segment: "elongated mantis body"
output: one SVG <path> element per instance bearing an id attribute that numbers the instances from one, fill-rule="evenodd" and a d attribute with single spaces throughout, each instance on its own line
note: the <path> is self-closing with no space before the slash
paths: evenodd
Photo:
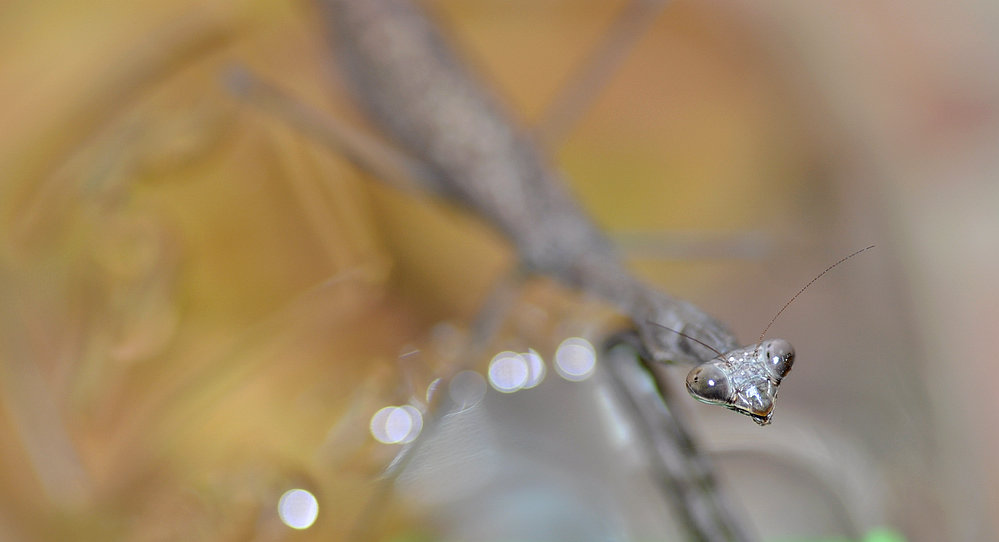
<path id="1" fill-rule="evenodd" d="M 412 3 L 397 1 L 320 0 L 335 51 L 347 72 L 356 97 L 372 119 L 410 155 L 418 158 L 432 175 L 423 180 L 425 190 L 456 201 L 492 224 L 511 241 L 525 270 L 550 276 L 567 285 L 608 301 L 635 323 L 645 355 L 656 361 L 702 362 L 685 336 L 661 333 L 650 321 L 698 335 L 697 339 L 729 349 L 737 346 L 734 336 L 723 324 L 688 302 L 682 301 L 644 282 L 627 269 L 612 243 L 579 206 L 566 187 L 563 177 L 551 166 L 526 130 L 519 130 L 501 105 L 466 69 L 429 20 Z"/>

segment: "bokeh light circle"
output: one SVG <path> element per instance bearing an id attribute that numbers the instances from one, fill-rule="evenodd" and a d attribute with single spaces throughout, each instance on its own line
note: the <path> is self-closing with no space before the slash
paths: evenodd
<path id="1" fill-rule="evenodd" d="M 491 386 L 498 391 L 505 393 L 512 393 L 523 388 L 528 381 L 530 372 L 528 362 L 522 355 L 509 351 L 497 353 L 490 362 L 488 372 L 488 379 Z"/>
<path id="2" fill-rule="evenodd" d="M 421 433 L 423 424 L 422 413 L 410 404 L 402 406 L 388 406 L 379 410 L 372 416 L 370 424 L 370 432 L 375 439 L 385 444 L 403 444 L 411 442 Z"/>
<path id="3" fill-rule="evenodd" d="M 555 364 L 556 372 L 563 378 L 567 380 L 577 382 L 585 380 L 593 374 L 596 366 L 596 355 L 595 350 L 591 343 L 585 339 L 578 337 L 571 337 L 566 339 L 559 345 L 555 355 Z"/>
<path id="4" fill-rule="evenodd" d="M 303 489 L 293 489 L 283 493 L 278 502 L 278 514 L 282 522 L 294 529 L 306 529 L 312 526 L 318 516 L 318 501 L 311 493 Z"/>
<path id="5" fill-rule="evenodd" d="M 546 375 L 546 367 L 542 358 L 535 350 L 531 349 L 526 353 L 522 354 L 523 358 L 527 361 L 529 373 L 528 378 L 523 387 L 525 389 L 533 388 L 540 384 Z"/>
<path id="6" fill-rule="evenodd" d="M 467 370 L 457 373 L 451 380 L 448 386 L 449 395 L 452 401 L 461 408 L 468 408 L 477 404 L 483 399 L 486 391 L 486 383 L 484 378 L 478 372 Z"/>

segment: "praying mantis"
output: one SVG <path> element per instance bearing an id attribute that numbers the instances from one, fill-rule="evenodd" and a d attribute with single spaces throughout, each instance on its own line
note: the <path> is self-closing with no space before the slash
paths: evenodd
<path id="1" fill-rule="evenodd" d="M 642 355 L 657 362 L 685 362 L 695 364 L 685 384 L 693 398 L 741 412 L 762 426 L 770 423 L 778 387 L 793 365 L 794 348 L 781 338 L 764 341 L 766 329 L 756 344 L 739 347 L 733 334 L 723 324 L 690 303 L 671 296 L 635 277 L 623 264 L 613 246 L 569 194 L 560 175 L 549 165 L 531 138 L 516 129 L 496 100 L 466 71 L 431 23 L 412 3 L 396 1 L 326 0 L 318 2 L 336 54 L 344 65 L 356 97 L 372 119 L 412 156 L 419 156 L 422 188 L 465 205 L 494 225 L 511 240 L 526 270 L 551 276 L 566 284 L 602 298 L 630 317 L 635 326 Z M 708 360 L 692 344 L 702 345 L 717 356 Z M 830 266 L 814 280 L 863 249 Z"/>
<path id="2" fill-rule="evenodd" d="M 692 364 L 685 386 L 694 399 L 745 414 L 761 426 L 771 423 L 778 388 L 794 364 L 794 349 L 786 339 L 765 339 L 769 324 L 756 343 L 741 347 L 727 326 L 697 307 L 646 283 L 628 270 L 614 246 L 571 196 L 562 178 L 527 131 L 516 127 L 504 108 L 465 67 L 431 21 L 415 4 L 400 0 L 316 0 L 320 21 L 357 102 L 377 127 L 403 151 L 394 161 L 422 192 L 449 199 L 471 211 L 503 233 L 516 251 L 522 271 L 543 275 L 605 301 L 631 320 L 633 328 L 625 341 L 635 347 L 641 360 L 638 372 L 616 374 L 617 386 L 632 404 L 635 419 L 651 437 L 646 444 L 659 463 L 662 491 L 672 497 L 684 522 L 698 540 L 747 540 L 751 538 L 720 496 L 708 459 L 697 450 L 682 419 L 672 412 L 665 382 L 652 365 L 664 363 Z M 777 313 L 771 324 L 811 283 L 864 248 L 834 264 L 814 278 Z M 651 377 L 653 386 L 640 382 Z"/>

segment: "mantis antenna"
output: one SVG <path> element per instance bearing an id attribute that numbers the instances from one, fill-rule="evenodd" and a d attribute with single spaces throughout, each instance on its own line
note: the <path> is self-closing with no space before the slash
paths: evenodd
<path id="1" fill-rule="evenodd" d="M 723 353 L 711 346 L 702 341 L 684 333 L 666 326 L 658 323 L 651 320 L 647 320 L 647 323 L 651 324 L 666 330 L 670 331 L 697 343 L 707 348 L 718 355 L 719 357 L 723 357 L 725 353 Z"/>
<path id="2" fill-rule="evenodd" d="M 849 259 L 875 246 L 871 245 L 846 256 L 828 267 L 812 279 L 785 303 L 764 329 L 757 344 L 735 349 L 723 354 L 711 346 L 691 336 L 658 323 L 648 321 L 652 324 L 675 333 L 701 345 L 716 353 L 717 357 L 699 364 L 689 371 L 686 381 L 687 390 L 696 399 L 705 403 L 721 406 L 749 416 L 760 426 L 769 424 L 773 413 L 778 387 L 793 365 L 795 355 L 793 346 L 784 339 L 763 340 L 768 330 L 789 305 L 810 286 L 829 271 Z"/>
<path id="3" fill-rule="evenodd" d="M 766 326 L 760 336 L 757 342 L 757 350 L 765 337 L 766 333 L 775 322 L 788 307 L 808 288 L 821 277 L 837 266 L 843 263 L 849 259 L 877 246 L 871 245 L 856 251 L 842 258 L 828 267 L 812 279 L 787 301 Z M 648 319 L 648 323 L 677 334 L 703 346 L 715 353 L 720 357 L 724 357 L 724 353 L 696 338 L 684 333 Z"/>
<path id="4" fill-rule="evenodd" d="M 837 266 L 843 263 L 853 257 L 858 255 L 863 252 L 875 247 L 875 245 L 871 245 L 856 251 L 844 257 L 831 265 L 812 279 L 786 302 L 780 310 L 774 316 L 764 329 L 759 338 L 757 344 L 762 342 L 767 332 L 774 323 L 788 307 L 792 303 L 808 288 L 821 277 Z"/>

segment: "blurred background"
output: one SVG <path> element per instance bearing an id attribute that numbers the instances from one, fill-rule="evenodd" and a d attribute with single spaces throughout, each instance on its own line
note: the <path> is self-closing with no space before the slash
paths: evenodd
<path id="1" fill-rule="evenodd" d="M 300 2 L 8 1 L 0 7 L 0 494 L 0 540 L 344 540 L 353 534 L 374 540 L 670 540 L 680 537 L 600 370 L 585 358 L 601 337 L 607 308 L 537 278 L 511 292 L 501 331 L 480 353 L 469 346 L 468 328 L 515 259 L 500 237 L 460 209 L 386 188 L 287 122 L 231 95 L 221 81 L 227 66 L 243 65 L 335 118 L 370 131 L 348 97 L 311 5 Z M 784 384 L 772 427 L 759 428 L 742 416 L 685 400 L 685 413 L 721 467 L 724 485 L 754 531 L 767 540 L 825 540 L 889 529 L 910 540 L 988 540 L 996 537 L 999 488 L 999 367 L 995 352 L 999 308 L 999 3 L 919 1 L 900 6 L 866 3 L 672 1 L 654 16 L 581 117 L 545 143 L 583 204 L 619 243 L 637 273 L 718 316 L 750 344 L 785 301 L 821 270 L 857 248 L 878 245 L 815 282 L 769 331 L 797 347 L 795 369 Z M 451 0 L 429 3 L 456 44 L 527 128 L 545 118 L 626 2 Z M 404 444 L 415 438 L 429 411 L 421 444 L 388 484 L 377 480 Z M 446 417 L 435 419 L 432 396 L 450 385 Z"/>

